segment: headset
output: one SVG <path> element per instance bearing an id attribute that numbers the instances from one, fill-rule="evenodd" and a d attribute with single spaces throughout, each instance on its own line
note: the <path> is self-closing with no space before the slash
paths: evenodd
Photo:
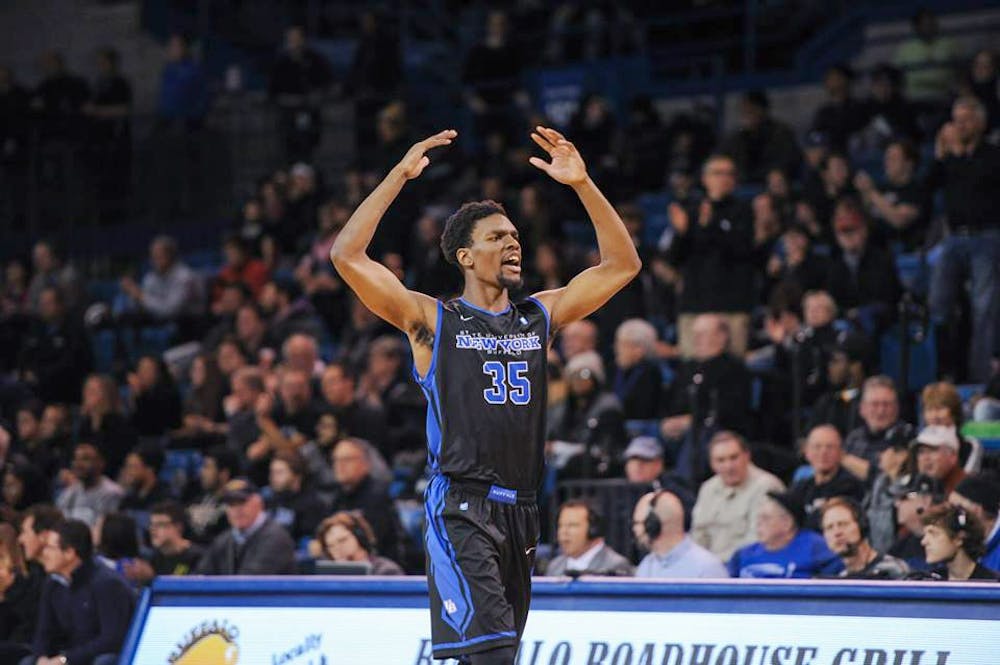
<path id="1" fill-rule="evenodd" d="M 662 523 L 660 518 L 655 512 L 655 507 L 657 502 L 661 495 L 665 493 L 665 490 L 657 490 L 654 494 L 651 500 L 648 512 L 643 523 L 646 534 L 650 542 L 656 539 L 662 532 Z"/>
<path id="2" fill-rule="evenodd" d="M 870 526 L 868 518 L 860 503 L 852 497 L 846 496 L 840 496 L 839 498 L 843 503 L 851 512 L 859 528 L 862 539 L 868 539 L 870 534 Z"/>
<path id="3" fill-rule="evenodd" d="M 960 506 L 954 506 L 954 508 L 951 521 L 949 525 L 950 531 L 957 536 L 961 532 L 966 531 L 968 522 L 968 515 L 966 510 Z"/>
<path id="4" fill-rule="evenodd" d="M 588 519 L 588 530 L 587 534 L 588 540 L 593 540 L 604 537 L 604 519 L 602 513 L 591 503 L 587 502 L 586 504 Z"/>

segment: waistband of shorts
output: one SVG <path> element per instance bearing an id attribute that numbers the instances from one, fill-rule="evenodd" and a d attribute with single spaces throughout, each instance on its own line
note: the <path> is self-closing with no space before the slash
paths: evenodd
<path id="1" fill-rule="evenodd" d="M 518 504 L 534 504 L 538 500 L 536 491 L 517 490 L 486 482 L 466 479 L 449 478 L 450 486 L 474 495 L 481 496 L 498 503 L 503 503 L 511 505 Z"/>

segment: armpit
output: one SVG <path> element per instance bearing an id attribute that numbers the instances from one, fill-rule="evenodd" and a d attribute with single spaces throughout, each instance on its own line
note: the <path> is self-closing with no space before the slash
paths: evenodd
<path id="1" fill-rule="evenodd" d="M 424 321 L 420 321 L 413 324 L 410 329 L 410 336 L 414 343 L 428 348 L 433 350 L 434 338 L 434 333 Z"/>

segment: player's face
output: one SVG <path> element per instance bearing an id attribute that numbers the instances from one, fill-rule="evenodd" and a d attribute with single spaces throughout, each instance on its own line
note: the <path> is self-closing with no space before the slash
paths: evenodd
<path id="1" fill-rule="evenodd" d="M 471 250 L 472 267 L 477 278 L 486 283 L 495 283 L 503 288 L 509 289 L 518 288 L 522 284 L 521 269 L 521 250 L 518 231 L 506 216 L 495 214 L 479 220 L 473 229 Z"/>

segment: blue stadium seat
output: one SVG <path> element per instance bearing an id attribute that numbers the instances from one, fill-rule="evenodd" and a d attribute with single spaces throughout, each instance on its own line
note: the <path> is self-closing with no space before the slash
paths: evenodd
<path id="1" fill-rule="evenodd" d="M 404 532 L 411 541 L 416 547 L 417 551 L 423 552 L 424 547 L 423 542 L 423 532 L 424 510 L 423 505 L 418 501 L 395 501 L 394 505 Z"/>
<path id="2" fill-rule="evenodd" d="M 910 344 L 909 375 L 908 388 L 915 391 L 934 381 L 937 374 L 937 358 L 934 332 L 933 328 L 911 324 L 909 334 Z M 902 340 L 899 324 L 895 324 L 880 337 L 880 345 L 881 373 L 888 375 L 898 384 L 902 383 L 900 356 Z"/>
<path id="3" fill-rule="evenodd" d="M 100 373 L 107 373 L 111 372 L 115 356 L 115 332 L 111 330 L 97 330 L 91 337 L 91 347 L 96 371 Z"/>
<path id="4" fill-rule="evenodd" d="M 165 458 L 163 466 L 160 471 L 160 480 L 168 485 L 175 496 L 179 496 L 189 482 L 198 477 L 202 461 L 202 453 L 196 449 L 175 449 L 165 451 Z"/>

